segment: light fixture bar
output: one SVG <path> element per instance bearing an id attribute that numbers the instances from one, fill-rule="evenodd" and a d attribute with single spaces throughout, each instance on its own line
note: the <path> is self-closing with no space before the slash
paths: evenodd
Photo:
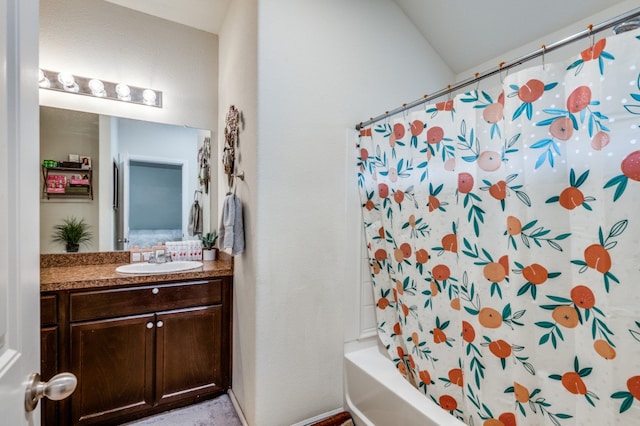
<path id="1" fill-rule="evenodd" d="M 161 91 L 133 86 L 121 83 L 117 83 L 74 75 L 66 72 L 59 72 L 42 69 L 40 69 L 39 78 L 39 88 L 77 94 L 125 102 L 138 104 L 162 108 L 162 93 Z"/>

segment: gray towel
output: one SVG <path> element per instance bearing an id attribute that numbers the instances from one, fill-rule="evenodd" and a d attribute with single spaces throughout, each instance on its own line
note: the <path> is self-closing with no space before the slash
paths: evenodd
<path id="1" fill-rule="evenodd" d="M 191 236 L 195 235 L 202 234 L 203 230 L 203 218 L 201 206 L 199 204 L 198 200 L 195 200 L 190 210 L 188 228 L 188 232 Z"/>
<path id="2" fill-rule="evenodd" d="M 241 200 L 234 194 L 228 194 L 225 198 L 222 211 L 222 215 L 220 223 L 218 244 L 220 250 L 231 249 L 231 255 L 236 256 L 244 251 L 244 232 Z"/>

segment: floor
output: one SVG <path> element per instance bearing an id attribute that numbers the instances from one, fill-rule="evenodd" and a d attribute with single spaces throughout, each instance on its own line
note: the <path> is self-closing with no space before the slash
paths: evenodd
<path id="1" fill-rule="evenodd" d="M 122 425 L 123 426 L 242 426 L 242 422 L 236 413 L 229 396 L 225 394 L 214 399 L 187 407 L 170 411 Z"/>

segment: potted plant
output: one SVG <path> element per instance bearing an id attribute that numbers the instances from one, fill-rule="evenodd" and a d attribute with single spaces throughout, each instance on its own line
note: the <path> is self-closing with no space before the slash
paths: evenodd
<path id="1" fill-rule="evenodd" d="M 52 238 L 54 242 L 61 242 L 65 243 L 66 252 L 78 252 L 80 243 L 86 243 L 91 240 L 92 236 L 91 232 L 88 230 L 89 226 L 83 219 L 78 219 L 74 217 L 69 217 L 64 219 L 62 224 L 54 226 L 54 231 Z"/>
<path id="2" fill-rule="evenodd" d="M 217 249 L 215 246 L 218 237 L 216 231 L 212 231 L 205 234 L 200 235 L 200 239 L 202 243 L 203 253 L 203 260 L 216 260 Z"/>

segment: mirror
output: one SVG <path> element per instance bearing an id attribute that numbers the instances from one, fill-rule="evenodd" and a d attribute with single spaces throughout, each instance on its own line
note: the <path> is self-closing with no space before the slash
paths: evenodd
<path id="1" fill-rule="evenodd" d="M 83 157 L 90 168 L 77 170 L 44 168 L 41 178 L 40 243 L 41 253 L 60 253 L 65 251 L 64 245 L 51 241 L 52 228 L 68 217 L 83 219 L 90 227 L 93 239 L 81 247 L 82 252 L 128 250 L 127 244 L 145 246 L 167 241 L 196 238 L 190 234 L 189 219 L 193 205 L 197 198 L 204 233 L 210 231 L 211 218 L 211 200 L 216 198 L 210 191 L 217 185 L 205 184 L 201 167 L 203 145 L 212 139 L 211 131 L 49 107 L 40 106 L 40 165 L 46 160 L 56 161 L 62 166 L 73 166 Z M 53 177 L 63 177 L 68 190 L 64 193 L 50 193 L 45 178 L 52 183 Z M 215 176 L 214 162 L 211 157 L 208 162 L 210 166 L 209 176 Z"/>

